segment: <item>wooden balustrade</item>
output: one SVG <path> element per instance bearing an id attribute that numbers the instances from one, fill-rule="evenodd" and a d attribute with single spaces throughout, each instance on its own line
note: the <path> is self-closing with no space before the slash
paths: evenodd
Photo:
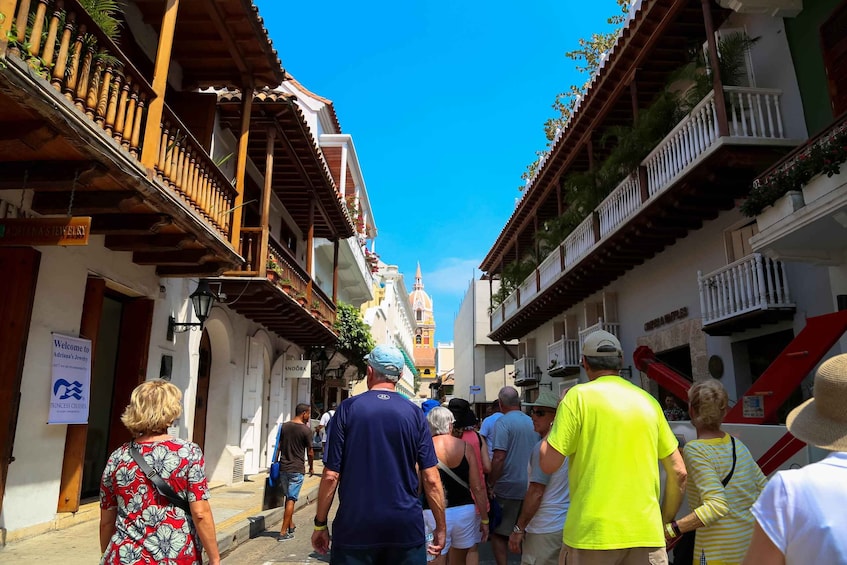
<path id="1" fill-rule="evenodd" d="M 137 158 L 140 154 L 141 131 L 149 101 L 155 97 L 151 86 L 129 60 L 75 0 L 58 0 L 54 3 L 49 0 L 23 0 L 18 3 L 12 39 L 7 46 L 7 53 L 23 58 L 39 76 L 47 80 L 90 120 L 97 124 L 124 149 Z"/>
<path id="2" fill-rule="evenodd" d="M 552 368 L 571 367 L 579 366 L 581 355 L 579 347 L 579 340 L 575 339 L 568 339 L 564 337 L 548 345 L 548 370 Z"/>
<path id="3" fill-rule="evenodd" d="M 641 204 L 640 182 L 637 174 L 631 174 L 618 185 L 600 204 L 597 209 L 599 220 L 601 237 L 606 235 L 625 222 L 636 211 L 640 208 Z"/>
<path id="4" fill-rule="evenodd" d="M 756 310 L 793 307 L 790 296 L 786 270 L 782 262 L 754 253 L 713 272 L 705 275 L 698 271 L 698 285 L 704 326 Z"/>
<path id="5" fill-rule="evenodd" d="M 590 214 L 565 240 L 563 244 L 565 248 L 565 261 L 566 267 L 570 267 L 588 252 L 595 243 L 593 228 L 593 218 Z"/>
<path id="6" fill-rule="evenodd" d="M 596 331 L 605 331 L 610 333 L 619 338 L 620 336 L 620 323 L 612 323 L 604 322 L 601 317 L 596 323 L 583 329 L 578 330 L 579 342 L 578 347 L 581 352 L 585 340 L 590 334 Z"/>
<path id="7" fill-rule="evenodd" d="M 781 91 L 772 89 L 757 89 L 734 87 L 724 87 L 729 108 L 729 117 L 730 135 L 737 137 L 748 137 L 772 139 L 781 139 L 785 138 L 780 107 L 780 101 Z"/>
<path id="8" fill-rule="evenodd" d="M 161 127 L 161 138 L 158 157 L 155 167 L 158 178 L 176 192 L 223 235 L 228 238 L 231 225 L 231 213 L 236 195 L 236 190 L 188 129 L 166 105 L 165 105 Z"/>

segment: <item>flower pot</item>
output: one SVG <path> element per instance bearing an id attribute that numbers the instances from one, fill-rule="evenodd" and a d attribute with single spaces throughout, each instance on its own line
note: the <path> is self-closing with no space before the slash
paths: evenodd
<path id="1" fill-rule="evenodd" d="M 268 280 L 272 282 L 273 283 L 275 283 L 279 280 L 279 276 L 276 272 L 272 271 L 267 271 L 266 275 Z"/>
<path id="2" fill-rule="evenodd" d="M 798 191 L 789 191 L 770 206 L 766 207 L 756 218 L 757 225 L 760 232 L 766 229 L 792 214 L 804 206 L 803 193 Z"/>

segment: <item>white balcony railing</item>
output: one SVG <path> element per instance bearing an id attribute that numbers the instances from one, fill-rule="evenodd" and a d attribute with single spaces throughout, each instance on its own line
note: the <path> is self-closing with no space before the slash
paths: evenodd
<path id="1" fill-rule="evenodd" d="M 641 190 L 639 178 L 635 173 L 625 179 L 597 208 L 600 227 L 600 236 L 603 237 L 625 222 L 641 205 Z"/>
<path id="2" fill-rule="evenodd" d="M 519 305 L 516 291 L 491 313 L 491 329 L 495 330 L 543 291 L 550 287 L 613 232 L 637 214 L 659 194 L 675 183 L 694 163 L 705 158 L 706 153 L 718 145 L 719 135 L 714 92 L 710 92 L 656 147 L 642 162 L 647 178 L 646 201 L 642 201 L 642 187 L 638 175 L 628 176 L 596 209 L 599 226 L 599 240 L 595 235 L 593 214 L 589 214 L 581 224 L 555 249 L 541 263 L 519 286 L 521 299 Z M 781 109 L 781 90 L 741 87 L 724 87 L 727 111 L 728 141 L 737 143 L 786 144 L 786 138 Z"/>
<path id="3" fill-rule="evenodd" d="M 515 361 L 515 370 L 514 372 L 515 384 L 519 386 L 523 383 L 533 383 L 537 382 L 537 375 L 535 374 L 536 366 L 536 361 L 534 357 L 529 357 L 525 356 Z"/>
<path id="4" fill-rule="evenodd" d="M 578 350 L 581 351 L 585 340 L 587 336 L 596 331 L 602 330 L 610 333 L 619 338 L 620 337 L 619 333 L 620 323 L 610 323 L 604 322 L 601 318 L 598 322 L 584 329 L 580 329 L 578 334 L 579 336 Z"/>
<path id="5" fill-rule="evenodd" d="M 784 265 L 781 261 L 773 260 L 758 253 L 754 253 L 713 272 L 705 275 L 698 271 L 698 283 L 703 325 L 711 324 L 753 311 L 774 308 L 791 308 L 795 306 L 791 301 L 787 276 Z"/>
<path id="6" fill-rule="evenodd" d="M 557 368 L 579 366 L 580 359 L 579 342 L 577 339 L 566 339 L 564 337 L 548 345 L 548 371 Z"/>
<path id="7" fill-rule="evenodd" d="M 365 258 L 364 252 L 358 238 L 354 236 L 355 237 L 347 238 L 346 240 L 350 248 L 356 264 L 361 273 L 366 285 L 372 286 L 373 282 L 373 274 Z"/>

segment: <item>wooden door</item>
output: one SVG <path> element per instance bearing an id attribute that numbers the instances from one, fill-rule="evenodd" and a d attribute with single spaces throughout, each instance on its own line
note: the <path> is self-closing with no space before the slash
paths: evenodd
<path id="1" fill-rule="evenodd" d="M 0 250 L 0 292 L 4 299 L 0 301 L 0 318 L 4 325 L 0 342 L 0 511 L 1 513 L 9 464 L 14 461 L 13 454 L 14 441 L 20 398 L 20 386 L 40 261 L 40 253 L 32 248 L 9 248 Z"/>
<path id="2" fill-rule="evenodd" d="M 275 446 L 279 428 L 285 420 L 284 407 L 284 403 L 288 396 L 283 387 L 284 384 L 283 377 L 284 355 L 282 355 L 273 363 L 270 375 L 269 397 L 267 414 L 268 430 L 267 461 L 272 461 L 272 457 Z"/>
<path id="3" fill-rule="evenodd" d="M 261 402 L 262 383 L 264 372 L 264 361 L 263 346 L 260 341 L 250 338 L 248 342 L 247 365 L 244 378 L 243 391 L 241 429 L 241 447 L 245 455 L 244 469 L 246 474 L 254 474 L 258 472 L 260 458 L 262 417 Z"/>
<path id="4" fill-rule="evenodd" d="M 205 446 L 206 420 L 207 416 L 208 397 L 212 356 L 211 346 L 208 331 L 204 330 L 201 339 L 199 350 L 197 385 L 195 404 L 192 440 L 204 450 Z"/>

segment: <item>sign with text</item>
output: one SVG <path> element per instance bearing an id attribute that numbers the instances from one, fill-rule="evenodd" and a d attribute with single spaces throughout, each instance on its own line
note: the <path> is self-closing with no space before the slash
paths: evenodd
<path id="1" fill-rule="evenodd" d="M 90 399 L 91 361 L 91 340 L 57 334 L 52 334 L 53 346 L 52 364 L 51 395 L 48 419 L 48 424 L 84 424 L 88 422 Z"/>
<path id="2" fill-rule="evenodd" d="M 470 385 L 469 390 L 470 394 L 477 394 L 481 393 L 481 385 Z"/>
<path id="3" fill-rule="evenodd" d="M 81 246 L 88 245 L 91 226 L 91 217 L 48 217 L 44 218 L 26 218 L 0 219 L 0 246 Z"/>
<path id="4" fill-rule="evenodd" d="M 760 395 L 743 396 L 743 403 L 742 416 L 745 418 L 764 418 L 764 397 Z"/>
<path id="5" fill-rule="evenodd" d="M 285 378 L 307 379 L 311 378 L 311 360 L 287 360 L 284 364 L 284 374 Z"/>

